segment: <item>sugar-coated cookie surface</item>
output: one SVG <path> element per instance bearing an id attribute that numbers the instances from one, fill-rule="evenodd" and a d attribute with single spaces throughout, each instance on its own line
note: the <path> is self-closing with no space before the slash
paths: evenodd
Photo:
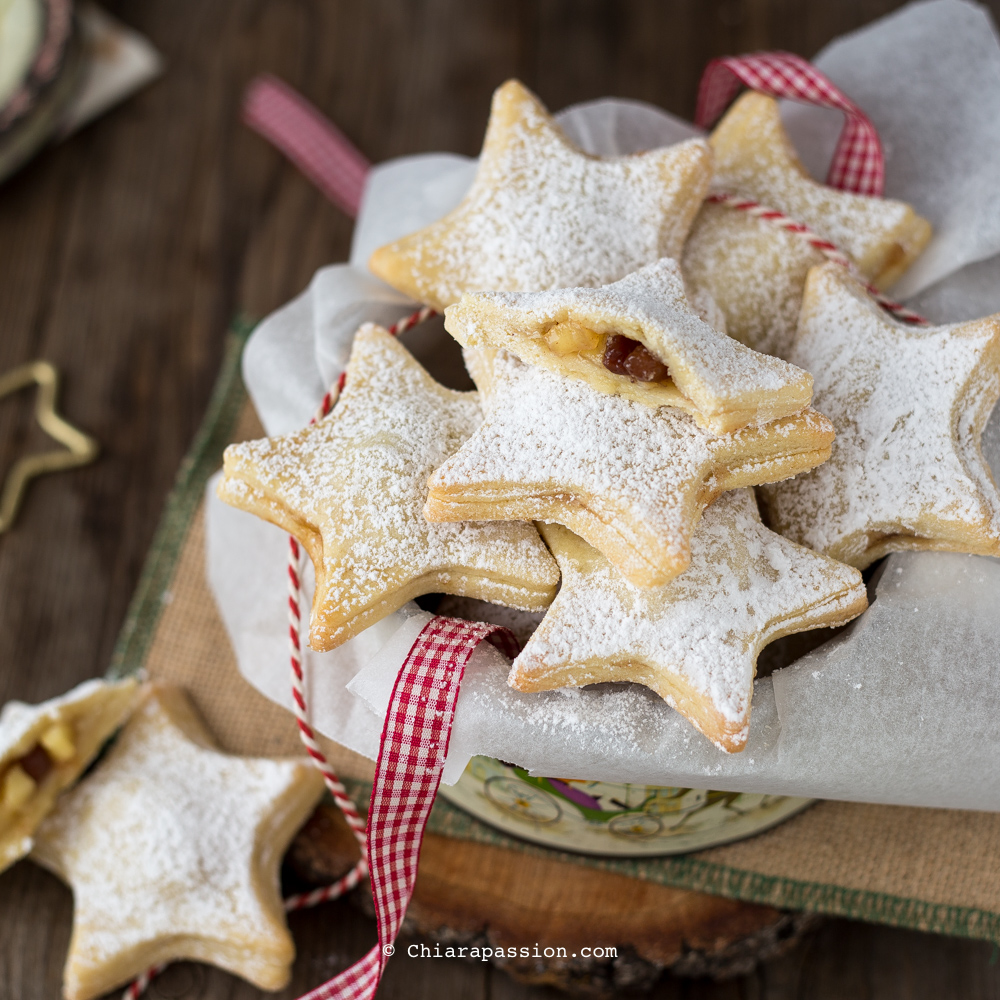
<path id="1" fill-rule="evenodd" d="M 701 425 L 722 434 L 754 422 L 763 422 L 797 412 L 810 403 L 812 377 L 784 361 L 754 351 L 709 325 L 689 304 L 678 263 L 665 257 L 609 285 L 598 288 L 580 288 L 535 292 L 470 292 L 445 310 L 445 327 L 465 348 L 488 347 L 508 350 L 523 361 L 584 382 L 600 392 L 622 396 L 650 406 L 669 405 L 685 410 Z M 668 369 L 656 380 L 645 381 L 609 370 L 604 361 L 610 339 L 617 335 L 641 344 Z"/>
<path id="2" fill-rule="evenodd" d="M 9 701 L 0 713 L 0 872 L 30 851 L 35 829 L 54 806 L 60 793 L 80 776 L 127 715 L 135 701 L 136 681 L 129 680 L 113 683 L 95 679 L 84 682 L 66 694 L 37 705 Z"/>
<path id="3" fill-rule="evenodd" d="M 562 526 L 546 525 L 541 529 L 561 568 L 562 582 L 559 594 L 539 626 L 512 665 L 508 683 L 521 691 L 539 691 L 611 681 L 632 681 L 652 688 L 701 732 L 728 753 L 742 750 L 747 740 L 756 661 L 759 651 L 770 641 L 793 632 L 845 623 L 868 606 L 860 572 L 780 537 L 761 524 L 752 490 L 726 492 L 706 510 L 694 534 L 690 568 L 663 588 L 638 588 L 627 582 L 601 554 Z"/>
<path id="4" fill-rule="evenodd" d="M 125 983 L 155 965 L 182 958 L 208 962 L 239 975 L 265 990 L 281 989 L 288 981 L 295 948 L 285 923 L 278 870 L 284 850 L 323 793 L 322 776 L 308 761 L 241 758 L 219 752 L 180 688 L 153 687 L 96 770 L 68 794 L 40 828 L 32 857 L 66 880 L 74 892 L 74 925 L 64 975 L 64 1000 L 89 1000 Z"/>
<path id="5" fill-rule="evenodd" d="M 769 524 L 783 534 L 861 569 L 890 551 L 936 549 L 1000 556 L 1000 495 L 982 455 L 979 439 L 1000 392 L 1000 316 L 942 327 L 905 326 L 889 317 L 843 269 L 831 264 L 810 271 L 792 359 L 815 374 L 815 404 L 832 420 L 837 432 L 830 461 L 811 472 L 761 491 Z"/>
<path id="6" fill-rule="evenodd" d="M 368 264 L 373 273 L 401 291 L 440 310 L 459 299 L 464 292 L 483 290 L 530 290 L 607 284 L 662 256 L 677 256 L 709 185 L 712 157 L 707 142 L 697 139 L 641 154 L 605 159 L 584 154 L 568 140 L 536 97 L 514 79 L 497 89 L 475 181 L 460 205 L 438 222 L 376 251 Z"/>
<path id="7" fill-rule="evenodd" d="M 523 363 L 505 351 L 496 353 L 472 351 L 473 372 L 481 378 L 487 373 L 486 418 L 469 440 L 430 477 L 425 514 L 435 521 L 503 519 L 553 521 L 565 525 L 594 545 L 630 580 L 640 586 L 660 586 L 685 570 L 690 560 L 690 536 L 704 508 L 722 491 L 788 477 L 822 462 L 828 455 L 834 430 L 827 419 L 812 409 L 762 425 L 752 425 L 723 436 L 700 428 L 688 414 L 670 407 L 652 408 L 619 396 L 605 396 L 584 383 Z"/>
<path id="8" fill-rule="evenodd" d="M 543 610 L 554 596 L 559 572 L 532 524 L 430 524 L 423 515 L 427 478 L 473 434 L 482 419 L 477 394 L 452 391 L 435 382 L 400 343 L 381 328 L 367 323 L 357 334 L 350 359 L 345 390 L 330 415 L 296 434 L 230 446 L 226 451 L 220 498 L 273 522 L 296 536 L 308 551 L 317 575 L 310 627 L 310 645 L 315 649 L 332 649 L 418 595 L 436 591 L 492 601 L 529 610 Z"/>
<path id="9" fill-rule="evenodd" d="M 720 122 L 710 139 L 716 161 L 712 189 L 759 202 L 807 226 L 850 256 L 866 279 L 881 288 L 887 287 L 907 269 L 931 237 L 931 226 L 903 202 L 853 194 L 814 181 L 803 168 L 782 124 L 776 100 L 750 91 L 739 98 Z M 706 203 L 699 213 L 683 252 L 684 273 L 694 288 L 708 289 L 725 315 L 728 334 L 759 350 L 786 358 L 793 338 L 806 275 L 811 267 L 823 263 L 825 258 L 798 235 L 729 207 Z"/>

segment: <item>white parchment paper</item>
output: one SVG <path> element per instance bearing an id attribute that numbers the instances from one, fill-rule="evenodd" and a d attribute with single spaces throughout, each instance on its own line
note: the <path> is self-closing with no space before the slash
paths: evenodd
<path id="1" fill-rule="evenodd" d="M 985 7 L 962 0 L 923 0 L 829 44 L 813 62 L 870 116 L 880 133 L 886 160 L 886 196 L 905 200 L 934 225 L 933 241 L 893 288 L 894 296 L 909 297 L 967 264 L 1000 254 L 1000 173 L 996 165 L 1000 156 L 1000 46 L 992 19 Z M 789 103 L 784 110 L 785 123 L 813 177 L 825 177 L 842 119 L 840 113 Z"/>
<path id="2" fill-rule="evenodd" d="M 1000 561 L 972 556 L 921 552 L 889 557 L 872 607 L 839 637 L 755 685 L 749 744 L 740 755 L 724 755 L 648 689 L 626 684 L 525 695 L 506 687 L 507 661 L 486 643 L 472 655 L 461 692 L 444 780 L 453 784 L 473 753 L 514 760 L 538 774 L 907 804 L 1000 810 L 1000 719 L 992 706 L 1000 686 Z M 937 323 L 1000 312 L 1000 173 L 983 168 L 1000 139 L 1000 46 L 980 7 L 957 0 L 931 0 L 908 8 L 828 47 L 819 64 L 873 116 L 887 142 L 890 193 L 911 201 L 937 228 L 931 261 L 909 287 L 924 289 L 912 303 Z M 473 179 L 475 160 L 437 153 L 392 161 L 371 172 L 348 264 L 322 269 L 305 293 L 261 324 L 243 358 L 246 382 L 269 435 L 302 427 L 345 361 L 354 331 L 361 320 L 394 321 L 415 305 L 372 277 L 364 266 L 372 249 L 432 221 L 457 204 Z M 272 700 L 290 706 L 285 582 L 286 538 L 280 530 L 216 500 L 212 482 L 207 496 L 208 576 L 244 675 Z M 320 732 L 373 759 L 396 671 L 429 615 L 410 604 L 336 651 L 305 654 L 314 722 Z M 645 104 L 605 100 L 569 108 L 558 117 L 572 138 L 591 153 L 613 155 L 675 142 L 696 133 L 692 126 Z M 787 117 L 805 162 L 822 178 L 836 136 L 823 114 L 789 107 Z M 1000 471 L 1000 414 L 995 413 L 983 439 L 994 472 Z"/>

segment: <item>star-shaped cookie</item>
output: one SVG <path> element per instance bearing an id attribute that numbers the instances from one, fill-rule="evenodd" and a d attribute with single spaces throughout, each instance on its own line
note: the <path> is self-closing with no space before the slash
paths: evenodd
<path id="1" fill-rule="evenodd" d="M 159 686 L 150 691 L 98 768 L 65 797 L 39 829 L 32 857 L 64 879 L 74 891 L 74 923 L 64 975 L 64 1000 L 88 1000 L 124 983 L 153 966 L 181 958 L 209 962 L 245 978 L 264 990 L 281 989 L 288 981 L 295 948 L 285 924 L 278 872 L 285 848 L 323 793 L 320 773 L 308 761 L 241 758 L 219 752 L 181 689 Z"/>
<path id="2" fill-rule="evenodd" d="M 445 310 L 445 327 L 463 347 L 507 349 L 523 361 L 584 382 L 601 393 L 617 395 L 651 406 L 670 405 L 690 413 L 699 425 L 721 434 L 755 422 L 764 422 L 795 413 L 810 403 L 812 376 L 779 359 L 752 350 L 706 323 L 689 304 L 678 263 L 665 257 L 609 285 L 598 288 L 576 288 L 537 292 L 470 292 Z M 633 346 L 621 365 L 607 359 L 619 349 L 621 338 Z M 634 358 L 637 344 L 642 346 L 646 365 L 629 372 L 629 357 Z"/>
<path id="3" fill-rule="evenodd" d="M 600 550 L 630 581 L 641 586 L 661 586 L 686 569 L 690 560 L 690 536 L 704 508 L 723 491 L 788 477 L 822 462 L 828 456 L 834 430 L 826 418 L 808 408 L 795 415 L 719 436 L 698 426 L 688 414 L 670 407 L 652 408 L 619 396 L 606 396 L 587 385 L 523 363 L 507 352 L 497 352 L 492 362 L 484 423 L 430 478 L 425 514 L 434 521 L 509 519 L 555 521 L 570 528 Z M 489 358 L 474 353 L 478 373 Z"/>
<path id="4" fill-rule="evenodd" d="M 607 159 L 585 154 L 568 140 L 536 97 L 514 79 L 497 89 L 474 184 L 458 207 L 434 224 L 375 251 L 368 264 L 373 273 L 401 291 L 440 310 L 459 299 L 463 292 L 485 290 L 535 290 L 562 287 L 597 286 L 611 282 L 662 256 L 677 256 L 710 182 L 711 156 L 707 142 L 697 139 L 641 154 Z"/>
<path id="5" fill-rule="evenodd" d="M 853 194 L 813 181 L 800 162 L 782 124 L 777 102 L 772 98 L 748 91 L 735 102 L 709 139 L 716 159 L 712 189 L 752 200 L 790 216 L 847 253 L 867 280 L 884 289 L 901 275 L 925 246 L 931 235 L 930 225 L 903 202 Z M 800 236 L 726 206 L 707 203 L 701 209 L 683 253 L 683 270 L 692 287 L 709 291 L 726 317 L 727 333 L 756 349 L 787 358 L 793 338 L 806 274 L 826 259 Z"/>
<path id="6" fill-rule="evenodd" d="M 131 680 L 115 683 L 91 679 L 61 696 L 37 705 L 9 701 L 0 713 L 0 872 L 30 851 L 34 831 L 55 804 L 60 793 L 74 782 L 91 762 L 134 704 L 136 684 Z"/>
<path id="7" fill-rule="evenodd" d="M 830 461 L 812 472 L 761 491 L 769 525 L 786 536 L 862 569 L 890 551 L 936 549 L 1000 556 L 1000 495 L 982 455 L 979 439 L 1000 392 L 1000 314 L 972 322 L 930 328 L 902 325 L 880 310 L 860 286 L 833 263 L 810 271 L 792 359 L 815 374 L 815 404 L 832 420 L 837 432 Z"/>
<path id="8" fill-rule="evenodd" d="M 345 390 L 330 416 L 295 434 L 230 446 L 226 451 L 220 498 L 273 522 L 298 537 L 310 555 L 317 576 L 310 628 L 311 648 L 331 650 L 418 595 L 433 592 L 467 596 L 529 610 L 541 610 L 551 602 L 558 579 L 558 570 L 532 524 L 431 524 L 422 516 L 428 476 L 472 435 L 482 419 L 477 393 L 456 392 L 437 384 L 400 343 L 380 327 L 368 323 L 357 332 L 349 363 Z"/>
<path id="9" fill-rule="evenodd" d="M 664 587 L 648 589 L 631 586 L 598 552 L 562 526 L 546 525 L 541 529 L 561 568 L 561 590 L 540 625 L 512 665 L 508 683 L 521 691 L 539 691 L 611 681 L 631 681 L 650 687 L 722 749 L 734 753 L 746 746 L 756 661 L 761 648 L 780 636 L 809 629 L 844 624 L 868 606 L 860 572 L 780 537 L 762 526 L 751 489 L 726 493 L 708 507 L 694 535 L 690 569 Z"/>

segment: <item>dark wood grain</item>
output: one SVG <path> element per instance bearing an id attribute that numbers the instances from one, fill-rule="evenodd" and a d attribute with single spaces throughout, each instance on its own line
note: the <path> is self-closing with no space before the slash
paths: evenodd
<path id="1" fill-rule="evenodd" d="M 40 480 L 32 486 L 20 522 L 0 542 L 0 699 L 41 700 L 104 670 L 173 475 L 200 421 L 219 362 L 225 327 L 238 309 L 261 316 L 302 289 L 317 266 L 346 258 L 352 225 L 277 154 L 237 122 L 241 92 L 251 75 L 266 70 L 280 74 L 326 111 L 373 160 L 425 150 L 478 151 L 493 87 L 517 74 L 552 107 L 608 94 L 643 99 L 690 117 L 700 69 L 711 55 L 775 46 L 810 55 L 830 39 L 900 5 L 896 0 L 537 0 L 368 0 L 147 0 L 142 4 L 119 1 L 111 8 L 152 39 L 168 60 L 166 77 L 68 142 L 49 150 L 0 189 L 0 371 L 35 357 L 49 358 L 65 372 L 64 411 L 103 443 L 102 459 L 89 468 Z M 916 998 L 1000 996 L 1000 976 L 989 946 L 832 921 L 793 954 L 729 984 L 667 980 L 657 989 L 659 997 L 843 997 Z M 71 897 L 55 880 L 24 862 L 0 877 L 0 1000 L 54 998 L 69 931 Z M 292 918 L 300 953 L 290 998 L 362 954 L 374 939 L 373 925 L 344 903 Z M 547 994 L 518 986 L 485 965 L 394 959 L 380 996 L 513 999 Z M 151 995 L 251 999 L 257 992 L 214 970 L 181 965 Z M 0 469 L 43 442 L 32 425 L 28 394 L 0 402 Z"/>
<path id="2" fill-rule="evenodd" d="M 415 957 L 447 957 L 447 947 L 487 947 L 501 951 L 493 963 L 522 983 L 550 985 L 581 994 L 604 995 L 624 986 L 649 988 L 667 969 L 687 975 L 731 976 L 752 969 L 756 961 L 788 952 L 819 922 L 815 915 L 785 913 L 774 908 L 633 879 L 621 874 L 580 867 L 549 856 L 531 856 L 499 846 L 460 840 L 428 832 L 423 840 L 418 874 L 406 916 L 406 929 L 436 938 L 442 947 Z M 310 886 L 333 883 L 351 869 L 360 855 L 351 830 L 333 805 L 321 805 L 295 838 L 286 856 L 286 872 Z M 352 898 L 367 913 L 375 914 L 371 894 L 359 889 Z M 553 948 L 551 960 L 537 961 L 546 948 Z M 586 953 L 599 945 L 600 955 Z"/>

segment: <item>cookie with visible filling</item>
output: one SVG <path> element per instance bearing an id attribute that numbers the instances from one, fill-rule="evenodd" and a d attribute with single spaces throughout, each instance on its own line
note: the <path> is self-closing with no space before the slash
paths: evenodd
<path id="1" fill-rule="evenodd" d="M 1000 315 L 948 326 L 922 327 L 903 324 L 889 317 L 842 268 L 829 264 L 809 272 L 797 338 L 790 353 L 794 362 L 814 372 L 816 405 L 832 420 L 837 432 L 829 462 L 789 482 L 764 488 L 761 493 L 768 524 L 784 535 L 861 569 L 891 551 L 935 549 L 1000 556 L 1000 496 L 981 451 L 981 435 L 1000 393 Z"/>
<path id="2" fill-rule="evenodd" d="M 220 498 L 275 523 L 298 538 L 312 559 L 317 579 L 310 624 L 310 646 L 320 650 L 333 649 L 416 596 L 433 592 L 466 596 L 532 611 L 545 609 L 554 597 L 559 571 L 531 523 L 429 523 L 423 515 L 427 478 L 471 437 L 482 420 L 478 393 L 452 391 L 435 382 L 400 343 L 380 327 L 368 323 L 357 332 L 348 367 L 346 387 L 333 411 L 314 425 L 288 436 L 247 442 L 226 448 Z"/>
<path id="3" fill-rule="evenodd" d="M 221 752 L 181 689 L 155 684 L 97 768 L 63 799 L 39 829 L 32 857 L 69 883 L 74 895 L 73 928 L 64 973 L 64 1000 L 89 1000 L 129 981 L 153 966 L 184 958 L 211 963 L 246 979 L 263 990 L 279 990 L 288 983 L 295 948 L 285 922 L 279 882 L 280 861 L 288 845 L 323 793 L 323 778 L 309 760 L 244 758 Z"/>
<path id="4" fill-rule="evenodd" d="M 772 98 L 748 91 L 735 102 L 710 137 L 715 162 L 712 189 L 756 201 L 802 223 L 846 253 L 866 280 L 883 290 L 904 273 L 925 246 L 931 236 L 931 225 L 903 202 L 841 191 L 813 180 L 801 163 L 783 127 L 777 102 Z M 824 262 L 825 257 L 802 237 L 738 210 L 706 201 L 694 223 L 682 257 L 683 272 L 693 288 L 708 290 L 724 314 L 728 333 L 754 349 L 787 358 L 795 332 L 806 276 L 810 268 Z"/>
<path id="5" fill-rule="evenodd" d="M 483 381 L 485 418 L 481 426 L 430 476 L 425 513 L 432 521 L 536 520 L 562 523 L 594 545 L 627 579 L 639 586 L 661 586 L 686 569 L 691 559 L 690 538 L 705 507 L 723 491 L 786 478 L 813 467 L 828 458 L 834 429 L 827 419 L 812 409 L 719 436 L 699 426 L 692 417 L 673 407 L 653 408 L 620 396 L 607 396 L 580 382 L 522 362 L 507 352 L 475 349 L 466 352 L 473 376 Z"/>
<path id="6" fill-rule="evenodd" d="M 608 284 L 663 256 L 677 257 L 710 182 L 711 155 L 707 142 L 698 138 L 656 150 L 622 157 L 602 158 L 586 154 L 569 141 L 538 99 L 515 79 L 497 89 L 474 183 L 460 204 L 451 212 L 428 227 L 376 250 L 368 263 L 372 272 L 400 291 L 441 311 L 468 291 L 491 290 L 523 291 Z"/>
<path id="7" fill-rule="evenodd" d="M 754 422 L 762 423 L 798 412 L 811 402 L 812 376 L 779 359 L 754 351 L 709 325 L 689 303 L 678 263 L 665 257 L 612 284 L 597 288 L 578 288 L 536 292 L 470 292 L 445 310 L 445 328 L 466 348 L 488 347 L 507 350 L 525 362 L 585 383 L 602 393 L 621 396 L 648 406 L 672 406 L 688 412 L 699 425 L 721 434 Z"/>
<path id="8" fill-rule="evenodd" d="M 612 681 L 629 681 L 650 687 L 723 750 L 737 753 L 746 745 L 757 656 L 764 646 L 781 636 L 808 629 L 841 625 L 862 612 L 868 604 L 860 572 L 785 539 L 762 526 L 751 489 L 726 493 L 706 510 L 693 537 L 691 567 L 666 586 L 646 589 L 629 584 L 600 553 L 564 527 L 544 524 L 540 530 L 560 565 L 562 581 L 560 593 L 510 669 L 509 684 L 520 691 L 533 692 Z"/>
<path id="9" fill-rule="evenodd" d="M 31 851 L 33 832 L 54 806 L 59 795 L 79 777 L 129 712 L 135 700 L 136 684 L 134 680 L 111 683 L 100 680 L 89 680 L 63 695 L 37 705 L 9 701 L 0 714 L 0 872 Z"/>

